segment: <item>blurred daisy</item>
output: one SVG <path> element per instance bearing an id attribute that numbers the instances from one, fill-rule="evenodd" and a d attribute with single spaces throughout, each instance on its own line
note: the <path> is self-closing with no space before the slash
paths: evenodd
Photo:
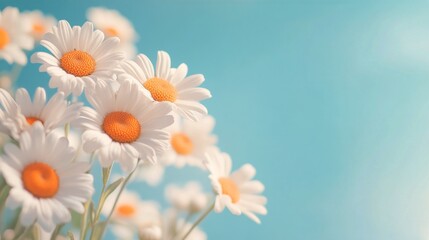
<path id="1" fill-rule="evenodd" d="M 165 165 L 159 161 L 155 164 L 148 162 L 141 162 L 139 163 L 139 167 L 134 175 L 136 180 L 139 180 L 145 182 L 150 186 L 154 186 L 158 185 L 161 181 L 164 175 L 165 169 Z"/>
<path id="2" fill-rule="evenodd" d="M 47 103 L 46 98 L 46 93 L 44 89 L 39 87 L 35 92 L 33 102 L 31 99 L 26 89 L 21 88 L 16 91 L 15 99 L 6 91 L 0 88 L 0 116 L 0 131 L 12 136 L 13 138 L 18 139 L 21 133 L 37 121 L 43 123 L 45 131 L 48 132 L 58 127 L 62 127 L 67 123 L 69 123 L 78 117 L 82 104 L 80 103 L 68 104 L 63 93 L 56 93 Z"/>
<path id="3" fill-rule="evenodd" d="M 133 26 L 131 22 L 117 11 L 100 7 L 90 8 L 87 12 L 87 17 L 90 22 L 94 23 L 95 27 L 100 30 L 108 37 L 118 37 L 120 40 L 120 46 L 121 50 L 125 52 L 127 59 L 133 58 L 136 54 L 136 50 L 134 45 L 136 38 L 136 33 Z"/>
<path id="4" fill-rule="evenodd" d="M 162 157 L 164 162 L 176 165 L 178 167 L 182 167 L 187 164 L 203 168 L 203 160 L 207 152 L 216 147 L 217 137 L 211 133 L 215 125 L 215 119 L 211 116 L 205 116 L 197 122 L 185 119 L 183 121 L 181 125 L 179 120 L 169 129 L 170 133 L 170 148 Z"/>
<path id="5" fill-rule="evenodd" d="M 177 212 L 169 210 L 163 215 L 162 238 L 164 240 L 183 239 L 184 235 L 193 225 L 178 217 Z M 206 240 L 207 238 L 206 234 L 198 227 L 195 227 L 192 231 L 186 238 L 186 240 Z"/>
<path id="6" fill-rule="evenodd" d="M 173 117 L 169 114 L 172 108 L 167 104 L 153 102 L 146 98 L 138 86 L 130 81 L 123 81 L 118 90 L 114 91 L 112 87 L 103 81 L 99 81 L 94 89 L 85 93 L 88 101 L 95 108 L 84 107 L 82 111 L 82 115 L 77 122 L 86 130 L 82 135 L 84 151 L 91 153 L 97 150 L 102 167 L 107 167 L 111 165 L 113 161 L 118 160 L 123 170 L 127 172 L 131 171 L 136 165 L 138 159 L 146 160 L 155 163 L 157 159 L 157 154 L 161 153 L 166 149 L 168 142 L 168 133 L 163 130 L 173 123 Z"/>
<path id="7" fill-rule="evenodd" d="M 231 172 L 232 162 L 229 154 L 213 151 L 209 156 L 205 163 L 210 173 L 209 177 L 213 188 L 217 195 L 216 197 L 214 209 L 217 213 L 223 211 L 225 205 L 233 214 L 238 215 L 244 214 L 257 223 L 260 223 L 260 219 L 254 214 L 259 214 L 266 215 L 267 211 L 265 205 L 267 201 L 266 197 L 259 195 L 264 191 L 264 186 L 261 182 L 251 179 L 256 175 L 256 170 L 252 165 L 248 164 L 243 165 L 240 169 L 232 173 Z"/>
<path id="8" fill-rule="evenodd" d="M 175 112 L 182 116 L 195 121 L 199 119 L 207 114 L 207 110 L 199 101 L 210 98 L 211 94 L 207 89 L 198 87 L 204 80 L 204 76 L 200 74 L 193 75 L 186 77 L 188 69 L 186 64 L 182 64 L 171 73 L 171 62 L 170 57 L 167 52 L 159 51 L 155 72 L 152 62 L 146 56 L 140 53 L 135 61 L 128 60 L 121 63 L 123 73 L 130 75 L 142 84 L 148 97 L 158 102 L 166 102 L 172 106 Z"/>
<path id="9" fill-rule="evenodd" d="M 15 62 L 21 65 L 25 65 L 27 62 L 27 57 L 23 51 L 23 50 L 29 50 L 33 49 L 34 45 L 34 41 L 32 37 L 26 32 L 25 25 L 23 22 L 18 9 L 13 7 L 7 7 L 0 12 L 0 59 L 4 59 L 10 64 Z"/>
<path id="10" fill-rule="evenodd" d="M 11 92 L 12 90 L 12 81 L 11 77 L 7 74 L 3 74 L 5 75 L 0 74 L 0 87 L 1 89 L 5 89 L 6 91 Z"/>
<path id="11" fill-rule="evenodd" d="M 195 213 L 200 211 L 207 207 L 208 199 L 208 195 L 202 191 L 202 188 L 199 182 L 189 182 L 183 187 L 179 187 L 175 185 L 171 185 L 167 187 L 165 193 L 166 197 L 171 204 L 173 206 L 177 209 L 191 213 Z"/>
<path id="12" fill-rule="evenodd" d="M 40 122 L 36 122 L 33 127 L 23 133 L 19 141 L 19 146 L 12 144 L 5 145 L 5 153 L 0 162 L 0 169 L 6 181 L 11 188 L 6 205 L 12 209 L 21 208 L 20 219 L 21 225 L 28 227 L 36 221 L 44 231 L 50 232 L 59 224 L 68 223 L 71 219 L 70 209 L 74 210 L 79 213 L 83 213 L 84 210 L 83 203 L 89 199 L 94 191 L 92 175 L 86 173 L 89 169 L 89 165 L 81 163 L 73 163 L 72 159 L 74 155 L 73 149 L 69 147 L 67 138 L 57 138 L 57 135 L 51 133 L 45 136 L 45 130 L 43 126 Z"/>
<path id="13" fill-rule="evenodd" d="M 71 27 L 67 21 L 61 20 L 58 25 L 53 27 L 52 31 L 44 35 L 41 45 L 47 48 L 51 53 L 39 52 L 33 54 L 30 60 L 34 63 L 41 63 L 40 71 L 48 73 L 51 77 L 49 86 L 63 92 L 67 95 L 71 93 L 77 97 L 81 94 L 85 86 L 93 87 L 97 77 L 102 76 L 111 76 L 112 69 L 115 68 L 119 61 L 123 59 L 123 53 L 118 49 L 119 39 L 115 37 L 105 39 L 104 35 L 101 31 L 93 29 L 93 24 L 88 22 L 81 27 L 77 26 Z"/>
<path id="14" fill-rule="evenodd" d="M 45 33 L 46 33 L 51 30 L 52 27 L 57 24 L 57 20 L 54 17 L 45 15 L 40 11 L 36 10 L 35 11 L 23 12 L 22 15 L 25 26 L 27 30 L 28 30 L 35 40 L 40 41 Z"/>
<path id="15" fill-rule="evenodd" d="M 108 216 L 113 209 L 113 211 L 111 219 L 115 224 L 112 228 L 113 232 L 121 239 L 132 239 L 134 232 L 138 229 L 155 226 L 158 226 L 160 221 L 159 208 L 157 203 L 149 201 L 142 201 L 137 193 L 125 190 L 124 190 L 120 196 L 117 204 L 114 210 L 113 207 L 118 191 L 116 191 L 110 195 L 106 201 L 102 211 L 104 215 Z"/>

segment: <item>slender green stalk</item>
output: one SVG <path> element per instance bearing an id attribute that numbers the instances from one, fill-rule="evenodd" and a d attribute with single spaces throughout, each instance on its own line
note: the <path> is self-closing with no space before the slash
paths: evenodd
<path id="1" fill-rule="evenodd" d="M 87 224 L 88 214 L 92 214 L 93 213 L 89 213 L 89 207 L 91 203 L 91 200 L 89 200 L 85 203 L 84 208 L 84 212 L 82 216 L 80 231 L 80 240 L 85 240 L 87 234 L 88 228 Z"/>
<path id="2" fill-rule="evenodd" d="M 215 202 L 213 202 L 209 208 L 202 214 L 192 226 L 186 233 L 182 239 L 183 240 L 185 240 L 195 228 L 196 227 L 203 221 L 214 208 L 215 204 Z"/>
<path id="3" fill-rule="evenodd" d="M 106 199 L 104 196 L 104 195 L 108 181 L 110 177 L 112 168 L 112 164 L 111 166 L 107 168 L 103 168 L 103 182 L 102 189 L 100 195 L 99 202 L 98 200 L 98 205 L 95 216 L 94 223 L 96 224 L 98 221 L 100 217 L 102 209 L 103 209 L 104 203 Z"/>
<path id="4" fill-rule="evenodd" d="M 61 230 L 64 226 L 66 224 L 59 224 L 61 225 L 57 225 L 54 231 L 51 236 L 51 240 L 55 240 L 58 235 L 60 234 Z"/>
<path id="5" fill-rule="evenodd" d="M 22 234 L 20 234 L 18 238 L 15 240 L 21 240 L 25 238 L 30 232 L 32 229 L 34 224 L 33 224 L 29 226 L 25 228 L 25 229 Z"/>
<path id="6" fill-rule="evenodd" d="M 66 123 L 68 124 L 65 124 L 64 129 L 65 137 L 68 138 L 70 131 L 70 123 Z"/>

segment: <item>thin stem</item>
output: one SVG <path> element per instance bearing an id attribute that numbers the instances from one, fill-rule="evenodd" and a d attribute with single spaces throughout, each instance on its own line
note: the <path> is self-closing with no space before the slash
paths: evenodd
<path id="1" fill-rule="evenodd" d="M 54 231 L 51 236 L 51 240 L 55 240 L 58 235 L 60 234 L 61 230 L 64 226 L 66 224 L 59 224 L 61 225 L 57 225 Z"/>
<path id="2" fill-rule="evenodd" d="M 214 208 L 215 204 L 215 202 L 213 202 L 209 208 L 202 214 L 192 226 L 187 232 L 182 239 L 183 240 L 185 240 L 198 225 L 203 221 Z"/>
<path id="3" fill-rule="evenodd" d="M 21 240 L 23 239 L 29 234 L 30 230 L 32 230 L 34 224 L 33 224 L 29 226 L 25 228 L 25 229 L 21 235 L 17 238 L 17 240 Z"/>
<path id="4" fill-rule="evenodd" d="M 70 131 L 70 123 L 66 123 L 68 124 L 65 124 L 64 129 L 65 137 L 68 138 Z"/>
<path id="5" fill-rule="evenodd" d="M 102 189 L 100 195 L 99 202 L 98 200 L 98 205 L 95 216 L 94 223 L 95 224 L 97 223 L 100 217 L 102 209 L 104 205 L 105 199 L 104 195 L 108 181 L 110 177 L 111 173 L 112 165 L 111 166 L 107 168 L 103 168 L 103 182 Z"/>
<path id="6" fill-rule="evenodd" d="M 20 65 L 15 63 L 12 67 L 12 69 L 9 76 L 10 76 L 11 80 L 11 84 L 14 85 L 20 74 L 23 68 L 23 65 Z"/>
<path id="7" fill-rule="evenodd" d="M 91 202 L 91 200 L 89 200 L 85 203 L 84 208 L 85 210 L 82 216 L 80 231 L 80 240 L 82 240 L 86 239 L 86 237 L 88 229 L 87 222 L 89 206 L 90 206 Z M 89 214 L 93 214 L 91 213 L 89 213 Z"/>

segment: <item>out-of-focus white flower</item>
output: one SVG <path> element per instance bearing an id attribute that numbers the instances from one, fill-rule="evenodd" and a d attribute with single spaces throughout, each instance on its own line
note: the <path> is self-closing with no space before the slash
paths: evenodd
<path id="1" fill-rule="evenodd" d="M 2 75 L 0 75 L 0 88 L 5 90 L 9 92 L 11 92 L 12 88 L 12 80 L 10 76 L 6 74 Z"/>
<path id="2" fill-rule="evenodd" d="M 158 163 L 154 164 L 153 164 L 149 162 L 141 162 L 139 163 L 139 167 L 136 172 L 135 177 L 136 175 L 135 179 L 145 182 L 149 185 L 151 186 L 155 186 L 159 184 L 162 179 L 164 175 L 165 170 L 165 166 L 160 162 L 158 160 Z"/>
<path id="3" fill-rule="evenodd" d="M 94 191 L 93 184 L 93 176 L 86 173 L 90 166 L 84 163 L 73 163 L 74 149 L 69 147 L 67 138 L 60 138 L 54 133 L 46 134 L 43 126 L 40 122 L 36 122 L 28 131 L 23 132 L 19 141 L 19 146 L 12 144 L 7 144 L 4 150 L 6 154 L 0 158 L 0 170 L 7 183 L 11 188 L 5 205 L 13 209 L 21 207 L 20 217 L 19 220 L 22 225 L 27 227 L 36 222 L 44 231 L 49 232 L 53 231 L 57 224 L 68 223 L 71 219 L 70 209 L 74 210 L 79 213 L 83 213 L 84 209 L 83 204 L 90 198 Z"/>
<path id="4" fill-rule="evenodd" d="M 163 215 L 162 235 L 162 239 L 165 240 L 179 239 L 183 239 L 184 236 L 192 226 L 192 224 L 188 223 L 184 220 L 178 217 L 177 212 L 169 210 Z M 198 227 L 195 227 L 191 233 L 187 236 L 186 240 L 206 240 L 207 238 L 206 234 Z"/>
<path id="5" fill-rule="evenodd" d="M 81 117 L 76 121 L 85 131 L 82 136 L 84 151 L 91 153 L 98 150 L 99 159 L 103 167 L 108 167 L 115 161 L 119 161 L 123 170 L 129 172 L 135 167 L 139 159 L 156 163 L 158 154 L 162 153 L 167 148 L 168 140 L 168 133 L 163 130 L 173 123 L 173 117 L 169 114 L 172 108 L 167 104 L 152 102 L 142 93 L 141 89 L 137 84 L 130 81 L 124 81 L 116 92 L 111 86 L 100 80 L 92 91 L 86 91 L 85 95 L 90 104 L 95 108 L 83 107 Z"/>
<path id="6" fill-rule="evenodd" d="M 23 51 L 24 50 L 29 50 L 33 49 L 34 45 L 34 41 L 32 37 L 27 33 L 22 17 L 19 13 L 19 9 L 12 7 L 7 7 L 0 12 L 0 59 L 4 59 L 10 64 L 15 62 L 21 65 L 25 65 L 27 62 L 27 57 Z"/>
<path id="7" fill-rule="evenodd" d="M 171 205 L 180 210 L 185 211 L 192 213 L 198 212 L 207 207 L 208 199 L 208 194 L 202 191 L 202 188 L 199 182 L 189 182 L 183 187 L 179 187 L 175 185 L 171 185 L 166 188 L 165 195 L 168 200 L 171 204 Z"/>
<path id="8" fill-rule="evenodd" d="M 159 51 L 155 71 L 152 63 L 147 56 L 140 53 L 135 61 L 127 60 L 121 63 L 122 70 L 118 70 L 123 73 L 131 76 L 142 84 L 145 94 L 156 102 L 165 102 L 172 106 L 175 112 L 184 117 L 195 121 L 207 115 L 207 108 L 198 102 L 212 97 L 208 89 L 198 87 L 204 82 L 204 76 L 200 74 L 193 75 L 186 77 L 188 72 L 188 68 L 186 64 L 182 64 L 172 72 L 170 56 L 165 51 Z"/>
<path id="9" fill-rule="evenodd" d="M 25 27 L 33 37 L 36 41 L 40 41 L 45 33 L 49 32 L 53 26 L 57 24 L 57 20 L 53 17 L 52 16 L 44 15 L 41 11 L 35 10 L 33 11 L 23 12 L 22 15 L 23 21 L 25 25 Z"/>
<path id="10" fill-rule="evenodd" d="M 255 169 L 251 164 L 246 164 L 236 171 L 231 174 L 232 162 L 230 157 L 228 154 L 214 151 L 208 155 L 208 158 L 205 162 L 210 173 L 209 177 L 216 196 L 217 194 L 214 209 L 217 212 L 221 212 L 226 206 L 233 214 L 238 215 L 244 214 L 257 223 L 260 223 L 260 219 L 254 214 L 259 214 L 266 215 L 267 211 L 265 205 L 267 201 L 266 197 L 260 195 L 264 190 L 264 186 L 260 181 L 252 180 L 256 173 Z"/>
<path id="11" fill-rule="evenodd" d="M 108 37 L 118 37 L 120 40 L 120 46 L 121 50 L 125 52 L 126 58 L 131 59 L 136 55 L 136 49 L 135 45 L 136 37 L 136 33 L 133 26 L 131 22 L 117 11 L 116 10 L 108 9 L 101 7 L 90 8 L 87 12 L 87 17 L 90 22 L 94 23 L 95 27 L 100 30 Z"/>
<path id="12" fill-rule="evenodd" d="M 180 167 L 187 165 L 204 168 L 203 161 L 205 157 L 205 154 L 212 150 L 218 148 L 214 145 L 217 143 L 217 137 L 211 133 L 215 125 L 215 119 L 211 116 L 205 116 L 197 122 L 185 119 L 184 119 L 182 125 L 179 120 L 169 129 L 170 135 L 170 145 L 169 149 L 162 157 L 162 161 Z"/>
<path id="13" fill-rule="evenodd" d="M 53 27 L 51 32 L 45 33 L 41 44 L 51 52 L 51 54 L 44 52 L 37 52 L 32 55 L 31 60 L 34 63 L 38 63 L 42 64 L 38 70 L 48 73 L 51 77 L 49 84 L 50 88 L 58 88 L 58 90 L 63 92 L 67 95 L 71 93 L 77 97 L 81 94 L 85 86 L 89 87 L 93 87 L 98 77 L 112 76 L 112 71 L 124 57 L 122 51 L 119 50 L 119 38 L 113 37 L 105 39 L 104 34 L 99 30 L 94 30 L 92 23 L 86 22 L 82 27 L 78 26 L 71 27 L 67 21 L 61 20 L 58 25 Z"/>
<path id="14" fill-rule="evenodd" d="M 46 101 L 46 91 L 42 88 L 37 88 L 35 92 L 33 102 L 28 93 L 24 88 L 19 88 L 16 93 L 15 99 L 6 91 L 0 88 L 0 131 L 9 135 L 16 139 L 19 139 L 20 134 L 36 122 L 41 122 L 44 126 L 44 130 L 47 132 L 51 131 L 58 127 L 62 127 L 66 124 L 76 119 L 79 115 L 82 104 L 78 103 L 68 104 L 63 93 L 60 92 L 55 94 L 49 101 Z"/>

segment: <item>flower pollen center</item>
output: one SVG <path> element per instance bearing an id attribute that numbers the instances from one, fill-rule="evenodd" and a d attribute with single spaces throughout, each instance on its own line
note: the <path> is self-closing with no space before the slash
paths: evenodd
<path id="1" fill-rule="evenodd" d="M 160 102 L 163 101 L 175 102 L 177 94 L 175 87 L 167 81 L 163 79 L 158 78 L 153 78 L 149 79 L 143 84 L 146 89 L 150 92 L 153 99 Z"/>
<path id="2" fill-rule="evenodd" d="M 0 27 L 0 49 L 2 49 L 10 42 L 10 38 L 8 33 L 5 29 Z"/>
<path id="3" fill-rule="evenodd" d="M 26 120 L 29 125 L 33 125 L 36 121 L 40 121 L 42 123 L 44 122 L 40 119 L 36 117 L 26 117 Z"/>
<path id="4" fill-rule="evenodd" d="M 121 143 L 131 143 L 137 140 L 140 136 L 141 131 L 141 127 L 139 122 L 132 114 L 125 112 L 111 112 L 105 116 L 102 126 L 102 128 L 104 131 L 113 141 Z"/>
<path id="5" fill-rule="evenodd" d="M 78 50 L 75 50 L 68 52 L 63 55 L 60 60 L 60 65 L 63 70 L 72 75 L 80 77 L 91 75 L 95 70 L 96 66 L 96 63 L 94 59 L 91 55 L 86 52 Z"/>
<path id="6" fill-rule="evenodd" d="M 182 133 L 176 133 L 172 135 L 171 142 L 172 147 L 178 154 L 183 155 L 188 155 L 192 153 L 193 149 L 193 143 L 192 141 L 186 134 Z"/>
<path id="7" fill-rule="evenodd" d="M 115 28 L 111 27 L 108 27 L 104 29 L 104 32 L 106 35 L 111 37 L 118 36 L 118 32 Z"/>
<path id="8" fill-rule="evenodd" d="M 43 24 L 38 23 L 34 23 L 32 27 L 33 33 L 36 35 L 42 35 L 44 34 L 46 30 Z"/>
<path id="9" fill-rule="evenodd" d="M 52 198 L 57 193 L 59 189 L 60 181 L 58 176 L 56 172 L 52 167 L 45 163 L 39 162 L 35 162 L 28 165 L 23 169 L 22 174 L 22 179 L 24 188 L 34 196 L 38 198 Z"/>
<path id="10" fill-rule="evenodd" d="M 133 215 L 136 211 L 135 207 L 133 205 L 129 204 L 122 204 L 118 206 L 116 212 L 117 210 L 117 214 L 123 217 L 129 217 Z"/>
<path id="11" fill-rule="evenodd" d="M 232 203 L 236 203 L 239 201 L 240 197 L 240 193 L 239 189 L 237 185 L 232 179 L 224 177 L 220 177 L 222 178 L 219 178 L 219 183 L 221 184 L 222 190 L 222 194 L 230 196 Z"/>

